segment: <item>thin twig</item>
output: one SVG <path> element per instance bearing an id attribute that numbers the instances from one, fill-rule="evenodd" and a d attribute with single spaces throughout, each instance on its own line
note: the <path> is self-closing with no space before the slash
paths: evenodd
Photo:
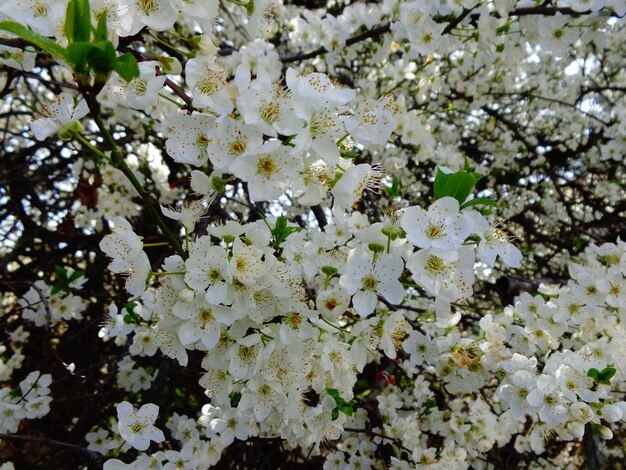
<path id="1" fill-rule="evenodd" d="M 383 438 L 391 441 L 400 448 L 410 454 L 413 452 L 401 444 L 399 438 L 390 437 L 380 433 L 365 429 L 349 428 L 345 426 L 344 431 L 358 433 L 362 433 Z"/>
<path id="2" fill-rule="evenodd" d="M 97 464 L 102 464 L 103 456 L 97 452 L 84 448 L 78 445 L 46 438 L 42 437 L 11 434 L 0 433 L 0 440 L 19 442 L 33 442 L 48 446 L 59 447 L 79 453 L 81 453 L 87 457 L 93 462 Z"/>

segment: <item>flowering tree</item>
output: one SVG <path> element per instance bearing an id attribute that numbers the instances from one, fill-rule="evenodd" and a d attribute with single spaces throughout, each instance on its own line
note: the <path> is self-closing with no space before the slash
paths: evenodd
<path id="1" fill-rule="evenodd" d="M 2 322 L 0 358 L 0 469 L 25 467 L 135 469 L 272 468 L 611 468 L 624 460 L 626 369 L 626 182 L 623 160 L 626 147 L 626 6 L 622 0 L 386 0 L 382 2 L 253 0 L 18 0 L 0 4 L 0 125 L 2 136 L 0 203 Z"/>

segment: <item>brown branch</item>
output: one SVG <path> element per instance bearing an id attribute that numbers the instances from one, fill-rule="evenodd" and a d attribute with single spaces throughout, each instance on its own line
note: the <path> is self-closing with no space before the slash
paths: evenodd
<path id="1" fill-rule="evenodd" d="M 17 442 L 35 442 L 44 445 L 63 448 L 74 452 L 81 453 L 90 459 L 89 460 L 97 464 L 102 464 L 103 457 L 99 453 L 82 447 L 78 445 L 46 438 L 42 437 L 11 434 L 0 433 L 0 440 L 3 440 Z"/>
<path id="2" fill-rule="evenodd" d="M 390 32 L 390 22 L 349 38 L 346 41 L 346 47 L 370 38 L 376 38 Z M 326 48 L 322 47 L 306 53 L 298 54 L 281 58 L 281 63 L 290 63 L 310 59 L 322 54 L 329 52 Z"/>
<path id="3" fill-rule="evenodd" d="M 179 97 L 184 101 L 188 109 L 193 110 L 192 99 L 189 95 L 187 95 L 183 87 L 180 86 L 174 82 L 170 78 L 166 78 L 165 84 Z"/>
<path id="4" fill-rule="evenodd" d="M 590 9 L 582 12 L 568 7 L 559 8 L 557 7 L 537 6 L 535 7 L 528 7 L 515 9 L 511 13 L 512 16 L 523 16 L 536 15 L 553 16 L 559 13 L 565 15 L 577 16 L 591 13 Z M 346 40 L 346 47 L 357 43 L 369 38 L 376 38 L 390 32 L 390 22 L 351 37 Z M 281 57 L 281 62 L 285 64 L 310 59 L 323 54 L 329 52 L 326 48 L 320 47 L 310 52 L 296 54 L 291 56 Z M 467 9 L 457 17 L 453 18 L 443 31 L 443 34 L 447 34 L 460 24 L 464 18 L 468 16 L 474 9 Z M 494 12 L 494 16 L 497 16 L 497 12 Z"/>

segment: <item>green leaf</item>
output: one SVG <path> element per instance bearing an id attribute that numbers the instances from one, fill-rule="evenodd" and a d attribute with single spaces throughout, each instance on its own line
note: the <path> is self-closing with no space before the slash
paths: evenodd
<path id="1" fill-rule="evenodd" d="M 134 310 L 138 305 L 138 303 L 136 302 L 129 302 L 125 304 L 124 307 L 131 315 L 136 315 L 136 313 L 134 311 Z"/>
<path id="2" fill-rule="evenodd" d="M 54 269 L 57 277 L 57 281 L 67 281 L 67 274 L 64 268 L 58 265 L 55 265 Z"/>
<path id="3" fill-rule="evenodd" d="M 485 205 L 493 207 L 498 207 L 497 203 L 491 199 L 487 198 L 479 197 L 465 202 L 461 204 L 460 209 L 463 209 L 467 207 L 478 205 Z"/>
<path id="4" fill-rule="evenodd" d="M 55 265 L 56 282 L 53 286 L 51 290 L 51 295 L 54 295 L 64 290 L 69 292 L 69 287 L 71 283 L 79 278 L 85 274 L 84 272 L 80 271 L 73 272 L 69 278 L 68 278 L 66 270 L 62 267 L 58 265 Z"/>
<path id="5" fill-rule="evenodd" d="M 337 419 L 339 415 L 339 411 L 349 416 L 352 416 L 354 411 L 352 406 L 341 397 L 338 390 L 328 388 L 330 389 L 326 389 L 327 393 L 334 399 L 336 403 L 336 407 L 332 411 L 331 417 L 333 421 Z"/>
<path id="6" fill-rule="evenodd" d="M 91 47 L 90 43 L 84 42 L 74 42 L 68 46 L 67 50 L 70 63 L 74 70 L 79 73 L 87 71 L 87 56 L 88 52 Z"/>
<path id="7" fill-rule="evenodd" d="M 115 46 L 109 41 L 97 41 L 90 43 L 91 45 L 87 53 L 87 62 L 90 68 L 97 73 L 105 73 L 109 72 L 115 68 L 116 56 Z"/>
<path id="8" fill-rule="evenodd" d="M 435 200 L 436 200 L 442 197 L 443 189 L 446 183 L 449 175 L 438 168 L 437 171 L 434 183 L 434 188 L 433 186 Z"/>
<path id="9" fill-rule="evenodd" d="M 582 238 L 579 236 L 575 235 L 570 237 L 570 240 L 575 248 L 579 250 L 585 245 L 586 241 Z"/>
<path id="10" fill-rule="evenodd" d="M 359 153 L 358 151 L 345 151 L 347 152 L 342 152 L 341 155 L 344 158 L 349 158 L 351 159 L 356 157 L 360 154 Z"/>
<path id="11" fill-rule="evenodd" d="M 399 196 L 400 194 L 400 184 L 399 180 L 397 176 L 393 176 L 392 178 L 392 182 L 391 186 L 385 188 L 388 196 L 389 198 L 393 198 Z"/>
<path id="12" fill-rule="evenodd" d="M 130 53 L 125 53 L 115 59 L 113 69 L 127 82 L 129 82 L 140 75 L 139 69 L 136 58 Z"/>
<path id="13" fill-rule="evenodd" d="M 292 233 L 301 231 L 301 227 L 292 226 L 288 226 L 287 218 L 284 216 L 279 216 L 276 221 L 275 227 L 271 231 L 273 237 L 274 243 L 276 247 L 280 246 L 288 237 Z"/>
<path id="14" fill-rule="evenodd" d="M 108 39 L 107 22 L 107 16 L 106 12 L 102 12 L 98 18 L 97 22 L 97 26 L 94 33 L 94 41 L 105 41 Z"/>
<path id="15" fill-rule="evenodd" d="M 616 368 L 609 366 L 600 371 L 598 369 L 594 368 L 589 369 L 587 376 L 593 378 L 595 382 L 601 384 L 610 385 L 610 381 L 616 373 Z"/>
<path id="16" fill-rule="evenodd" d="M 91 33 L 91 20 L 89 2 L 88 0 L 70 0 L 67 5 L 65 23 L 64 27 L 65 35 L 68 39 L 70 43 L 77 42 L 82 42 L 89 41 Z"/>
<path id="17" fill-rule="evenodd" d="M 352 416 L 353 414 L 353 407 L 346 402 L 342 402 L 344 403 L 338 405 L 338 410 L 349 416 Z"/>
<path id="18" fill-rule="evenodd" d="M 423 410 L 420 413 L 420 417 L 423 416 L 427 416 L 431 413 L 434 408 L 437 408 L 437 404 L 436 404 L 435 400 L 429 398 L 425 401 Z"/>
<path id="19" fill-rule="evenodd" d="M 116 57 L 115 49 L 112 43 L 108 41 L 97 41 L 95 42 L 75 42 L 68 46 L 68 51 L 70 62 L 76 72 L 81 73 L 86 72 L 88 68 L 100 73 L 112 71 Z"/>
<path id="20" fill-rule="evenodd" d="M 72 282 L 85 275 L 85 273 L 81 271 L 77 271 L 73 273 L 72 274 L 68 280 L 68 284 L 71 284 Z"/>
<path id="21" fill-rule="evenodd" d="M 139 315 L 133 310 L 138 306 L 138 302 L 131 302 L 125 303 L 124 308 L 128 313 L 124 315 L 123 320 L 126 324 L 140 323 L 141 319 Z"/>
<path id="22" fill-rule="evenodd" d="M 472 171 L 462 170 L 455 173 L 447 174 L 440 169 L 438 169 L 433 187 L 435 200 L 445 197 L 453 197 L 458 200 L 460 204 L 463 204 L 482 175 Z"/>
<path id="23" fill-rule="evenodd" d="M 229 396 L 230 403 L 233 408 L 237 407 L 242 395 L 240 392 L 230 392 L 228 396 Z"/>
<path id="24" fill-rule="evenodd" d="M 20 37 L 30 43 L 36 46 L 55 57 L 62 59 L 66 62 L 70 63 L 66 49 L 62 47 L 56 42 L 39 34 L 35 33 L 21 24 L 10 20 L 3 21 L 0 21 L 0 29 L 11 33 Z"/>
<path id="25" fill-rule="evenodd" d="M 603 384 L 610 385 L 610 381 L 612 377 L 616 374 L 616 368 L 612 367 L 607 367 L 600 372 L 598 381 Z"/>
<path id="26" fill-rule="evenodd" d="M 599 374 L 600 372 L 599 370 L 595 368 L 590 368 L 587 374 L 587 376 L 592 378 L 596 381 L 598 381 Z"/>
<path id="27" fill-rule="evenodd" d="M 64 284 L 62 282 L 55 284 L 52 288 L 49 295 L 55 295 L 64 289 Z"/>

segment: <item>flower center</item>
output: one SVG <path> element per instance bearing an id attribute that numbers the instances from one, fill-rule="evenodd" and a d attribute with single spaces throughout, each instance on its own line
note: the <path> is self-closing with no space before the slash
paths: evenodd
<path id="1" fill-rule="evenodd" d="M 134 86 L 135 92 L 138 96 L 142 96 L 146 93 L 147 89 L 147 83 L 145 80 L 139 79 L 135 79 L 134 82 Z"/>
<path id="2" fill-rule="evenodd" d="M 259 395 L 265 396 L 269 396 L 271 392 L 271 388 L 269 385 L 265 384 L 264 384 L 260 386 L 258 390 Z"/>
<path id="3" fill-rule="evenodd" d="M 278 120 L 280 113 L 280 107 L 278 103 L 274 102 L 271 102 L 261 109 L 260 116 L 263 120 L 265 122 L 270 125 L 274 123 Z"/>
<path id="4" fill-rule="evenodd" d="M 221 279 L 221 273 L 220 271 L 216 269 L 213 269 L 209 271 L 208 276 L 211 281 L 217 281 Z"/>
<path id="5" fill-rule="evenodd" d="M 235 140 L 231 145 L 229 149 L 230 153 L 234 155 L 241 155 L 245 150 L 245 144 L 239 140 Z"/>
<path id="6" fill-rule="evenodd" d="M 442 274 L 446 268 L 445 263 L 442 259 L 435 255 L 431 255 L 428 259 L 426 265 L 426 269 L 430 272 L 436 274 Z"/>
<path id="7" fill-rule="evenodd" d="M 276 169 L 276 165 L 274 161 L 269 157 L 264 157 L 259 159 L 257 167 L 257 173 L 267 178 L 269 178 L 273 174 Z"/>
<path id="8" fill-rule="evenodd" d="M 363 290 L 372 291 L 376 290 L 377 284 L 378 284 L 378 280 L 373 276 L 369 275 L 362 278 L 362 284 Z"/>
<path id="9" fill-rule="evenodd" d="M 36 17 L 44 17 L 48 16 L 48 7 L 45 3 L 38 2 L 34 4 L 33 15 Z"/>
<path id="10" fill-rule="evenodd" d="M 607 255 L 601 256 L 599 257 L 599 261 L 605 266 L 609 267 L 618 264 L 620 261 L 620 257 L 615 254 L 609 254 L 611 255 Z"/>
<path id="11" fill-rule="evenodd" d="M 159 0 L 139 0 L 139 7 L 146 15 L 150 15 L 154 11 L 158 10 L 159 6 Z"/>
<path id="12" fill-rule="evenodd" d="M 138 434 L 147 426 L 143 423 L 139 422 L 135 422 L 131 427 L 132 432 L 136 434 Z"/>
<path id="13" fill-rule="evenodd" d="M 251 347 L 244 346 L 240 346 L 238 351 L 238 355 L 241 360 L 246 362 L 250 360 L 252 356 L 253 351 Z"/>
<path id="14" fill-rule="evenodd" d="M 208 308 L 202 308 L 200 311 L 200 318 L 203 323 L 209 323 L 213 320 L 212 309 Z"/>
<path id="15" fill-rule="evenodd" d="M 440 226 L 430 225 L 429 226 L 426 231 L 426 234 L 429 239 L 434 240 L 440 238 L 442 234 L 442 229 Z"/>
<path id="16" fill-rule="evenodd" d="M 547 394 L 544 396 L 544 400 L 543 400 L 545 404 L 550 406 L 556 404 L 557 400 L 556 399 L 553 395 Z"/>

